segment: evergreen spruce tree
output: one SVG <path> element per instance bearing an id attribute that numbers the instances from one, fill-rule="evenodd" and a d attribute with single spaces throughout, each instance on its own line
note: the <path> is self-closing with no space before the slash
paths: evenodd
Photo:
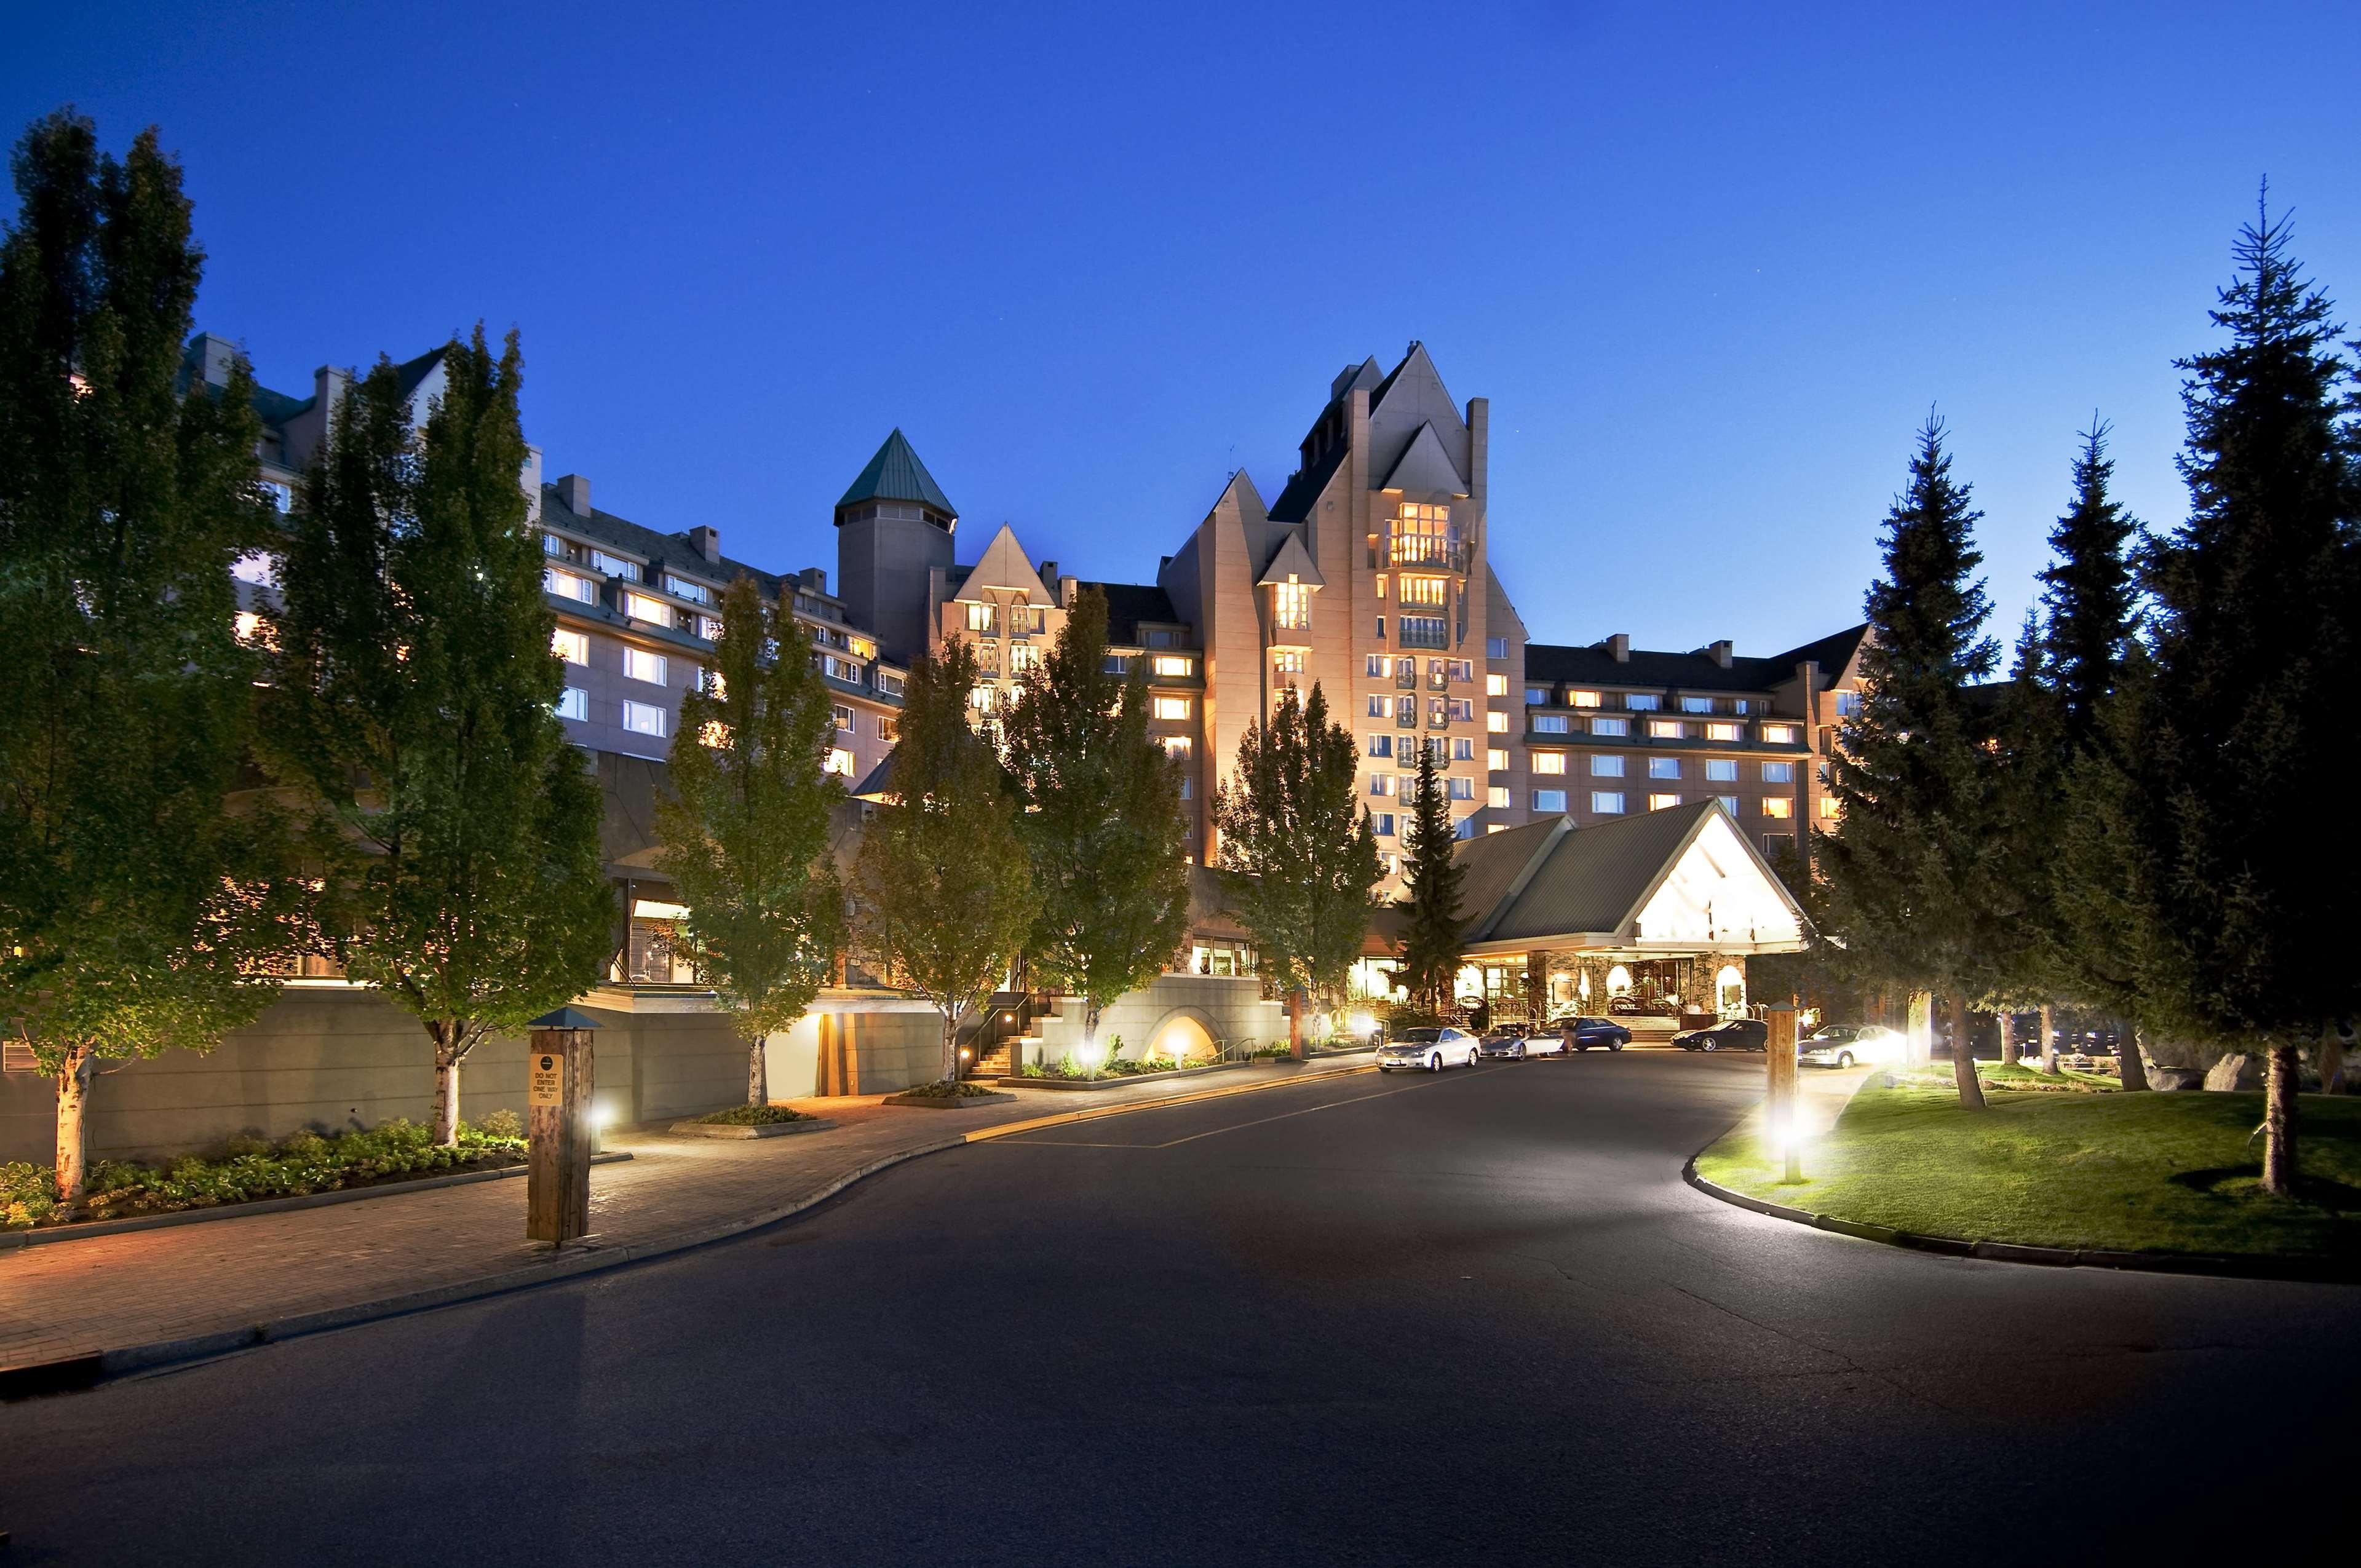
<path id="1" fill-rule="evenodd" d="M 1035 973 L 1084 1002 L 1084 1063 L 1096 1066 L 1100 1013 L 1113 1000 L 1152 981 L 1170 959 L 1186 932 L 1189 888 L 1178 769 L 1148 733 L 1149 698 L 1143 666 L 1121 677 L 1107 672 L 1108 605 L 1104 593 L 1094 587 L 1081 592 L 1050 653 L 1027 674 L 1017 699 L 1001 729 L 1004 751 L 1023 809 L 1018 820 L 1038 905 L 1026 949 Z"/>
<path id="2" fill-rule="evenodd" d="M 2131 551 L 2139 526 L 2109 494 L 2113 464 L 2106 455 L 2107 426 L 2095 419 L 2072 466 L 2072 502 L 2049 536 L 2054 561 L 2041 575 L 2045 613 L 2040 680 L 2004 728 L 2017 802 L 2009 843 L 2017 859 L 2047 867 L 2031 919 L 2031 950 L 2037 977 L 2076 1007 L 2103 1009 L 2129 1026 L 2121 1057 L 2125 1089 L 2146 1090 L 2136 964 L 2131 961 L 2121 920 L 2125 867 L 2121 837 L 2112 830 L 2132 759 L 2116 745 L 2116 708 L 2126 699 L 2127 663 L 2136 655 L 2137 607 Z M 2053 1048 L 2045 1025 L 2045 1060 Z"/>
<path id="3" fill-rule="evenodd" d="M 1450 999 L 1464 952 L 1460 893 L 1465 872 L 1454 857 L 1456 839 L 1432 746 L 1420 746 L 1413 802 L 1409 803 L 1404 895 L 1400 902 L 1406 922 L 1401 952 L 1402 978 L 1418 1006 L 1436 1014 Z"/>
<path id="4" fill-rule="evenodd" d="M 1920 433 L 1906 488 L 1889 512 L 1883 539 L 1885 573 L 1866 596 L 1872 636 L 1863 655 L 1862 710 L 1845 725 L 1832 763 L 1832 792 L 1841 804 L 1844 831 L 1822 839 L 1826 915 L 1832 933 L 1865 969 L 1916 992 L 1941 992 L 1949 1001 L 1956 1081 L 1963 1106 L 1982 1107 L 1967 1036 L 1966 1002 L 1993 990 L 1991 915 L 1994 889 L 1992 848 L 1997 821 L 1980 718 L 1966 687 L 1992 673 L 1998 646 L 1982 631 L 1990 609 L 1977 568 L 1970 488 L 1953 479 L 1941 423 L 1931 417 Z"/>
<path id="5" fill-rule="evenodd" d="M 236 637 L 232 563 L 272 540 L 272 514 L 258 488 L 253 381 L 241 357 L 216 400 L 203 383 L 178 388 L 202 262 L 179 170 L 146 130 L 121 161 L 101 151 L 92 122 L 63 111 L 33 125 L 14 153 L 19 216 L 0 243 L 0 676 L 12 709 L 0 732 L 0 1030 L 29 1051 L 56 1087 L 56 1201 L 70 1213 L 81 1204 L 86 1171 L 84 1119 L 101 1060 L 202 1050 L 258 1014 L 277 992 L 265 971 L 298 944 L 286 897 L 294 885 L 274 815 L 238 795 L 261 661 Z"/>
<path id="6" fill-rule="evenodd" d="M 2361 837 L 2349 830 L 2349 784 L 2361 762 L 2351 705 L 2361 674 L 2360 446 L 2354 422 L 2355 369 L 2327 297 L 2301 275 L 2285 222 L 2264 210 L 2235 245 L 2236 277 L 2211 315 L 2229 342 L 2182 361 L 2188 433 L 2181 468 L 2192 502 L 2187 522 L 2150 548 L 2145 578 L 2155 603 L 2155 682 L 2142 707 L 2126 798 L 2137 876 L 2132 904 L 2144 933 L 2142 993 L 2172 1026 L 2243 1048 L 2260 1047 L 2268 1066 L 2263 1182 L 2271 1193 L 2292 1194 L 2297 1178 L 2298 1046 L 2332 1038 L 2335 1021 L 2361 1005 L 2361 969 L 2352 962 L 2345 913 L 2361 868 Z"/>
<path id="7" fill-rule="evenodd" d="M 892 762 L 890 796 L 864 834 L 854 875 L 862 933 L 875 959 L 895 981 L 924 994 L 941 1016 L 941 1080 L 948 1084 L 959 1078 L 957 1034 L 961 1019 L 987 1000 L 1021 950 L 1037 909 L 1031 873 L 1016 819 L 1018 807 L 992 742 L 978 733 L 970 719 L 969 696 L 978 677 L 975 653 L 963 641 L 954 641 L 939 653 L 921 658 L 910 673 Z"/>
<path id="8" fill-rule="evenodd" d="M 809 637 L 789 610 L 766 603 L 752 577 L 740 576 L 724 591 L 711 678 L 683 696 L 679 729 L 666 772 L 668 791 L 657 803 L 658 870 L 670 879 L 688 914 L 682 929 L 685 952 L 748 1047 L 748 1103 L 767 1104 L 766 1041 L 801 1017 L 829 976 L 843 937 L 843 893 L 828 847 L 831 816 L 844 791 L 824 764 L 836 732 L 831 695 L 813 662 Z"/>
<path id="9" fill-rule="evenodd" d="M 517 414 L 520 356 L 514 334 L 497 356 L 478 331 L 442 351 L 445 387 L 418 430 L 392 365 L 384 360 L 351 388 L 308 478 L 281 572 L 286 605 L 273 730 L 282 775 L 309 791 L 335 903 L 331 941 L 347 971 L 420 1019 L 431 1043 L 435 1079 L 434 1135 L 446 1146 L 457 1137 L 461 1064 L 492 1030 L 515 1030 L 594 985 L 612 948 L 613 900 L 599 850 L 601 798 L 585 755 L 568 742 L 554 710 L 564 679 L 542 587 L 542 548 L 520 482 L 527 454 Z"/>
<path id="10" fill-rule="evenodd" d="M 1323 692 L 1316 683 L 1307 703 L 1289 687 L 1268 722 L 1251 722 L 1241 741 L 1235 775 L 1217 794 L 1218 861 L 1234 909 L 1257 943 L 1265 972 L 1289 996 L 1291 1047 L 1301 1053 L 1301 992 L 1307 988 L 1340 993 L 1366 935 L 1382 868 L 1371 824 L 1356 795 L 1358 751 L 1350 729 L 1330 722 Z"/>

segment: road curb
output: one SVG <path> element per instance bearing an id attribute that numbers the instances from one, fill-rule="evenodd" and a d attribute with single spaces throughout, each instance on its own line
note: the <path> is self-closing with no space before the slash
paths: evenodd
<path id="1" fill-rule="evenodd" d="M 1682 1177 L 1689 1186 L 1720 1201 L 1769 1217 L 1904 1249 L 1988 1261 L 2059 1267 L 2084 1267 L 2235 1278 L 2337 1284 L 2361 1284 L 2361 1261 L 2293 1258 L 2259 1255 L 2204 1255 L 2092 1249 L 2070 1249 L 1929 1235 L 1846 1220 L 1760 1200 L 1714 1183 L 1697 1173 L 1695 1154 L 1683 1165 Z"/>
<path id="2" fill-rule="evenodd" d="M 1102 1105 L 956 1134 L 881 1156 L 835 1176 L 787 1203 L 673 1233 L 660 1241 L 602 1246 L 595 1239 L 572 1250 L 555 1249 L 531 1263 L 422 1290 L 270 1319 L 249 1325 L 132 1345 L 83 1350 L 68 1356 L 0 1368 L 0 1401 L 77 1390 L 126 1373 L 508 1293 L 663 1257 L 774 1224 L 821 1204 L 866 1177 L 912 1159 L 1020 1132 L 1369 1072 L 1375 1068 L 1367 1064 L 1116 1105 Z M 503 1173 L 460 1173 L 478 1180 Z"/>

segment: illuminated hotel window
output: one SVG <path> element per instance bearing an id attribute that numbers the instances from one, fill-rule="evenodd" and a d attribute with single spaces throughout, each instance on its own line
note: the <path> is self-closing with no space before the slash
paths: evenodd
<path id="1" fill-rule="evenodd" d="M 1151 714 L 1154 718 L 1161 720 L 1185 720 L 1191 716 L 1191 701 L 1188 697 L 1159 695 L 1151 697 Z"/>
<path id="2" fill-rule="evenodd" d="M 1374 579 L 1375 587 L 1375 597 L 1379 600 L 1384 600 L 1387 596 L 1387 576 L 1383 574 L 1378 574 Z"/>
<path id="3" fill-rule="evenodd" d="M 1486 692 L 1488 696 L 1506 696 L 1508 690 L 1508 681 L 1505 674 L 1488 674 L 1486 678 Z"/>
<path id="4" fill-rule="evenodd" d="M 1445 565 L 1449 563 L 1449 507 L 1403 502 L 1392 527 L 1391 559 L 1393 565 Z"/>
<path id="5" fill-rule="evenodd" d="M 1566 769 L 1566 754 L 1559 751 L 1537 751 L 1532 752 L 1532 770 L 1534 773 L 1554 775 L 1565 773 Z"/>
<path id="6" fill-rule="evenodd" d="M 553 652 L 568 664 L 588 665 L 588 641 L 587 635 L 581 632 L 561 629 L 553 633 Z"/>
<path id="7" fill-rule="evenodd" d="M 1487 805 L 1490 807 L 1506 809 L 1511 805 L 1510 790 L 1505 786 L 1494 785 L 1488 786 Z"/>
<path id="8" fill-rule="evenodd" d="M 1191 738 L 1183 736 L 1167 736 L 1159 738 L 1169 758 L 1185 762 L 1191 756 L 1192 750 Z"/>
<path id="9" fill-rule="evenodd" d="M 1019 676 L 1037 666 L 1040 659 L 1040 651 L 1037 645 L 1027 642 L 1016 642 L 1010 646 L 1009 673 L 1012 677 Z"/>
<path id="10" fill-rule="evenodd" d="M 623 601 L 624 613 L 629 617 L 668 627 L 675 624 L 675 612 L 673 607 L 651 596 L 634 592 L 625 594 Z"/>
<path id="11" fill-rule="evenodd" d="M 828 751 L 824 765 L 824 773 L 849 778 L 852 776 L 854 765 L 853 754 L 849 749 L 834 748 Z"/>
<path id="12" fill-rule="evenodd" d="M 1439 608 L 1445 606 L 1447 584 L 1444 578 L 1404 575 L 1400 581 L 1400 602 L 1407 606 Z"/>
<path id="13" fill-rule="evenodd" d="M 1653 812 L 1680 806 L 1682 797 L 1677 794 L 1651 794 L 1648 797 L 1648 809 Z"/>
<path id="14" fill-rule="evenodd" d="M 1570 706 L 1578 708 L 1595 708 L 1600 707 L 1602 702 L 1602 695 L 1597 691 L 1576 690 L 1570 693 Z"/>
<path id="15" fill-rule="evenodd" d="M 967 605 L 966 628 L 970 632 L 988 636 L 998 636 L 999 623 L 997 607 L 988 603 L 972 602 Z"/>
<path id="16" fill-rule="evenodd" d="M 1368 792 L 1373 796 L 1391 796 L 1394 792 L 1394 775 L 1384 773 L 1374 773 L 1369 776 Z"/>
<path id="17" fill-rule="evenodd" d="M 1274 651 L 1271 656 L 1274 675 L 1301 674 L 1304 673 L 1306 656 L 1303 651 L 1290 649 Z"/>
<path id="18" fill-rule="evenodd" d="M 834 728 L 840 732 L 851 735 L 855 730 L 854 711 L 849 704 L 832 704 L 831 714 Z"/>
<path id="19" fill-rule="evenodd" d="M 1368 718 L 1380 718 L 1388 717 L 1390 712 L 1390 701 L 1388 696 L 1381 695 L 1372 695 L 1367 698 L 1367 713 Z"/>
<path id="20" fill-rule="evenodd" d="M 1193 674 L 1193 660 L 1186 656 L 1164 654 L 1152 656 L 1150 663 L 1151 673 L 1155 675 L 1186 677 Z"/>
<path id="21" fill-rule="evenodd" d="M 1510 729 L 1509 717 L 1506 713 L 1491 711 L 1487 714 L 1487 729 L 1488 732 L 1506 734 Z"/>
<path id="22" fill-rule="evenodd" d="M 1274 609 L 1274 625 L 1280 630 L 1296 630 L 1309 629 L 1311 587 L 1301 583 L 1295 575 L 1291 574 L 1285 582 L 1273 585 Z"/>
<path id="23" fill-rule="evenodd" d="M 667 683 L 668 663 L 664 656 L 639 649 L 627 647 L 624 651 L 623 674 L 632 680 L 662 685 Z"/>
<path id="24" fill-rule="evenodd" d="M 1709 723 L 1705 726 L 1706 737 L 1710 740 L 1727 741 L 1736 741 L 1742 739 L 1741 727 L 1733 723 Z"/>
<path id="25" fill-rule="evenodd" d="M 1685 727 L 1679 720 L 1651 720 L 1648 727 L 1650 737 L 1660 739 L 1681 739 L 1685 733 Z"/>
<path id="26" fill-rule="evenodd" d="M 1839 802 L 1835 797 L 1824 795 L 1818 799 L 1818 813 L 1823 819 L 1833 819 L 1841 816 L 1841 807 Z"/>
<path id="27" fill-rule="evenodd" d="M 1763 802 L 1763 813 L 1766 817 L 1776 819 L 1786 819 L 1792 817 L 1793 801 L 1786 796 L 1765 796 Z"/>
<path id="28" fill-rule="evenodd" d="M 1507 751 L 1499 749 L 1488 749 L 1487 752 L 1487 761 L 1488 770 L 1495 772 L 1507 771 L 1510 766 L 1510 758 Z"/>
<path id="29" fill-rule="evenodd" d="M 544 583 L 545 591 L 554 595 L 585 603 L 596 603 L 598 597 L 597 585 L 593 580 L 573 573 L 561 571 L 555 568 L 544 568 Z"/>
<path id="30" fill-rule="evenodd" d="M 1790 725 L 1769 724 L 1763 727 L 1763 739 L 1766 743 L 1780 744 L 1794 744 L 1796 738 L 1795 727 Z"/>

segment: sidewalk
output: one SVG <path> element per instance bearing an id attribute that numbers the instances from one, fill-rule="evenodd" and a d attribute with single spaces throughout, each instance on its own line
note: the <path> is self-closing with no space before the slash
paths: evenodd
<path id="1" fill-rule="evenodd" d="M 592 1169 L 590 1239 L 556 1251 L 524 1241 L 525 1182 L 514 1179 L 397 1194 L 346 1203 L 75 1240 L 0 1253 L 0 1387 L 74 1381 L 609 1268 L 755 1228 L 811 1207 L 864 1175 L 907 1158 L 963 1144 L 969 1133 L 1030 1120 L 1285 1084 L 1367 1069 L 1367 1056 L 1348 1056 L 1119 1087 L 1089 1095 L 1012 1089 L 1016 1100 L 950 1112 L 884 1105 L 877 1095 L 793 1102 L 838 1124 L 832 1130 L 758 1140 L 703 1140 L 635 1133 L 605 1140 L 633 1157 Z"/>

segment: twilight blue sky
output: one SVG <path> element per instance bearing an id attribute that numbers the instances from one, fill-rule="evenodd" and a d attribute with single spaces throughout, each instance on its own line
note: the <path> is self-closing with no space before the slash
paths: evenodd
<path id="1" fill-rule="evenodd" d="M 555 473 L 588 473 L 600 506 L 664 530 L 715 522 L 732 554 L 780 568 L 835 564 L 828 509 L 890 427 L 900 423 L 963 513 L 962 560 L 1002 521 L 1079 576 L 1146 582 L 1241 466 L 1274 498 L 1336 368 L 1424 339 L 1455 398 L 1491 398 L 1493 557 L 1537 638 L 1778 650 L 1855 620 L 1915 425 L 1938 405 L 1987 515 L 1981 532 L 2004 640 L 2028 602 L 2076 431 L 2097 408 L 2116 423 L 2120 491 L 2151 523 L 2180 517 L 2177 356 L 2213 340 L 2204 314 L 2262 174 L 2296 214 L 2299 254 L 2361 320 L 2361 6 L 2334 5 L 1664 6 L 1652 5 L 1068 7 L 489 5 L 214 4 L 13 6 L 0 59 L 0 126 L 74 102 L 115 148 L 150 121 L 184 159 L 210 263 L 199 322 L 246 344 L 266 384 L 302 393 L 315 366 L 412 355 L 476 319 L 524 333 L 527 428 Z"/>

